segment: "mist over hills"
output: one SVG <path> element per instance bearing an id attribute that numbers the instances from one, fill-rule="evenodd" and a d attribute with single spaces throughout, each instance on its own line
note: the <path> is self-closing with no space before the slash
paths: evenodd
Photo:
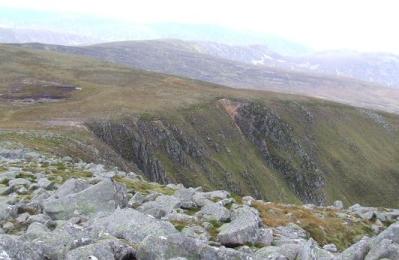
<path id="1" fill-rule="evenodd" d="M 350 77 L 391 87 L 399 88 L 399 56 L 394 54 L 386 53 L 364 53 L 355 51 L 343 50 L 336 50 L 317 52 L 299 56 L 285 56 L 280 54 L 267 46 L 256 45 L 248 46 L 233 46 L 221 44 L 209 43 L 196 43 L 201 47 L 200 49 L 206 53 L 232 60 L 258 65 L 264 65 L 289 69 L 297 71 L 310 71 L 330 75 Z"/>
<path id="2" fill-rule="evenodd" d="M 49 31 L 34 29 L 21 29 L 1 28 L 0 26 L 0 43 L 12 43 L 35 42 L 41 42 L 51 44 L 59 44 L 78 45 L 95 43 L 99 41 L 91 38 L 75 34 L 63 33 L 53 31 Z"/>
<path id="3" fill-rule="evenodd" d="M 234 29 L 211 24 L 185 24 L 173 22 L 143 23 L 136 23 L 90 15 L 83 15 L 11 8 L 1 8 L 0 13 L 0 43 L 21 43 L 38 42 L 46 44 L 67 45 L 88 45 L 109 42 L 130 41 L 154 39 L 181 39 L 201 53 L 229 60 L 256 65 L 263 65 L 303 72 L 313 72 L 336 76 L 350 77 L 395 88 L 399 86 L 399 58 L 396 54 L 384 53 L 364 53 L 353 51 L 336 50 L 317 52 L 304 45 L 276 35 L 257 32 Z"/>
<path id="4" fill-rule="evenodd" d="M 39 35 L 45 32 L 53 32 L 58 34 L 75 35 L 79 35 L 82 39 L 82 41 L 71 40 L 63 35 L 57 44 L 67 45 L 88 44 L 115 41 L 140 40 L 152 39 L 173 38 L 185 40 L 204 41 L 218 42 L 228 44 L 238 44 L 242 45 L 259 44 L 266 45 L 278 52 L 287 55 L 299 55 L 311 52 L 309 48 L 301 44 L 286 39 L 277 35 L 244 30 L 233 29 L 222 26 L 211 24 L 186 24 L 174 22 L 140 23 L 135 23 L 109 18 L 95 16 L 64 13 L 59 13 L 24 9 L 2 8 L 0 11 L 0 26 L 12 31 L 26 30 L 32 39 L 38 39 Z M 6 38 L 4 42 L 11 42 L 18 43 L 31 42 L 28 37 L 21 37 L 20 39 Z M 54 41 L 49 41 L 44 37 L 36 42 L 54 44 Z M 39 34 L 34 38 L 34 33 Z"/>

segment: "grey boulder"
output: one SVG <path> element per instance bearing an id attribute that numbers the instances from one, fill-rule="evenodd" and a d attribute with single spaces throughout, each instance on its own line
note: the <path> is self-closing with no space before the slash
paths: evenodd
<path id="1" fill-rule="evenodd" d="M 157 197 L 154 201 L 150 201 L 143 204 L 136 209 L 142 212 L 153 216 L 154 217 L 159 219 L 165 216 L 170 213 L 175 209 L 180 207 L 180 200 L 177 198 L 173 196 L 163 195 Z"/>
<path id="2" fill-rule="evenodd" d="M 113 182 L 110 180 L 104 180 L 79 192 L 66 195 L 58 198 L 58 199 L 51 197 L 43 202 L 44 212 L 49 215 L 53 219 L 59 220 L 57 219 L 65 220 L 77 215 L 82 215 L 93 216 L 100 213 L 109 213 L 114 211 L 118 207 L 125 207 L 127 204 L 127 193 L 125 187 Z"/>
<path id="3" fill-rule="evenodd" d="M 230 218 L 230 211 L 223 206 L 218 203 L 212 203 L 214 202 L 210 203 L 209 203 L 202 207 L 200 211 L 196 213 L 196 216 L 206 221 L 211 221 L 224 222 L 229 220 Z"/>
<path id="4" fill-rule="evenodd" d="M 98 232 L 102 233 L 106 232 L 116 237 L 125 239 L 132 243 L 139 243 L 149 235 L 162 236 L 170 234 L 178 233 L 178 232 L 171 223 L 155 219 L 152 217 L 133 209 L 127 208 L 123 209 L 118 209 L 108 216 L 95 219 L 92 224 L 92 228 Z"/>
<path id="5" fill-rule="evenodd" d="M 319 247 L 317 243 L 312 239 L 309 239 L 302 247 L 298 255 L 298 259 L 301 260 L 334 260 L 335 256 L 330 252 Z"/>
<path id="6" fill-rule="evenodd" d="M 77 193 L 86 189 L 91 185 L 87 182 L 87 181 L 79 179 L 77 179 L 71 178 L 73 179 L 69 179 L 62 184 L 57 190 L 54 194 L 53 197 L 56 198 L 64 197 L 71 194 Z"/>
<path id="7" fill-rule="evenodd" d="M 261 221 L 258 214 L 257 210 L 248 206 L 244 206 L 239 208 L 232 211 L 231 222 L 223 225 L 219 228 L 219 233 L 217 236 L 217 240 L 224 245 L 231 246 L 235 246 L 249 244 L 256 244 L 262 240 L 264 231 L 261 227 Z"/>
<path id="8" fill-rule="evenodd" d="M 44 258 L 36 252 L 38 251 L 34 250 L 34 248 L 29 246 L 28 244 L 14 238 L 14 237 L 2 234 L 1 236 L 0 234 L 0 259 L 17 259 L 17 260 L 21 259 L 40 260 Z"/>
<path id="9" fill-rule="evenodd" d="M 299 253 L 302 248 L 302 245 L 294 244 L 283 244 L 285 245 L 277 246 L 270 246 L 264 247 L 255 252 L 255 259 L 257 260 L 266 259 L 270 259 L 267 257 L 271 257 L 271 259 L 280 259 L 295 260 L 297 257 Z"/>
<path id="10" fill-rule="evenodd" d="M 280 246 L 278 245 L 289 244 L 302 244 L 306 242 L 308 237 L 308 236 L 307 232 L 297 225 L 293 223 L 290 223 L 285 226 L 280 226 L 273 229 L 274 239 L 274 244 Z"/>
<path id="11" fill-rule="evenodd" d="M 189 209 L 196 208 L 197 206 L 197 204 L 193 201 L 193 197 L 194 195 L 197 191 L 197 189 L 191 188 L 183 188 L 178 190 L 177 190 L 174 195 L 176 197 L 181 201 L 181 207 L 185 209 Z"/>
<path id="12" fill-rule="evenodd" d="M 348 248 L 344 250 L 341 254 L 336 257 L 337 260 L 361 260 L 365 259 L 366 256 L 370 249 L 370 246 L 369 246 L 371 239 L 367 237 L 363 237 L 362 239 Z"/>
<path id="13" fill-rule="evenodd" d="M 392 224 L 382 232 L 376 237 L 373 239 L 372 244 L 377 244 L 384 239 L 388 239 L 391 240 L 396 243 L 399 243 L 399 222 Z"/>
<path id="14" fill-rule="evenodd" d="M 103 260 L 109 260 L 113 259 L 117 260 L 128 259 L 135 259 L 135 255 L 136 253 L 134 249 L 128 245 L 116 239 L 107 239 L 101 240 L 95 243 L 79 247 L 68 252 L 66 255 L 65 259 L 68 260 L 94 259 Z"/>
<path id="15" fill-rule="evenodd" d="M 396 243 L 391 240 L 387 239 L 382 239 L 384 240 L 381 240 L 371 248 L 365 259 L 366 260 L 377 260 L 385 258 L 390 259 L 399 259 L 399 244 Z"/>
<path id="16" fill-rule="evenodd" d="M 149 236 L 141 243 L 137 252 L 137 259 L 157 260 L 183 258 L 190 259 L 227 259 L 251 259 L 249 255 L 232 249 L 218 248 L 213 247 L 199 240 L 187 237 L 181 234 L 175 234 L 167 236 Z"/>
<path id="17" fill-rule="evenodd" d="M 66 252 L 74 248 L 85 244 L 90 242 L 97 237 L 93 233 L 86 229 L 78 225 L 69 223 L 65 223 L 64 225 L 58 225 L 53 231 L 49 230 L 46 226 L 37 222 L 33 222 L 29 227 L 26 233 L 21 237 L 25 241 L 29 241 L 36 250 L 49 259 L 64 259 Z"/>

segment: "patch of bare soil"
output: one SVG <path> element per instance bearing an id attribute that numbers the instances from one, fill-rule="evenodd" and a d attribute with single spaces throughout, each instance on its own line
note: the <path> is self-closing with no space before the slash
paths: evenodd
<path id="1" fill-rule="evenodd" d="M 10 84 L 7 89 L 0 94 L 0 100 L 11 101 L 9 102 L 25 103 L 46 102 L 50 102 L 59 101 L 70 97 L 74 91 L 81 90 L 76 86 L 53 81 L 47 81 L 32 79 L 25 79 L 20 81 Z"/>

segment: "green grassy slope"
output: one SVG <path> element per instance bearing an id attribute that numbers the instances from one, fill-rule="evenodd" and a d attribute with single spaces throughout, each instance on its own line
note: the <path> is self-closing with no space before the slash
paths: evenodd
<path id="1" fill-rule="evenodd" d="M 120 123 L 127 119 L 141 118 L 141 129 L 134 125 L 130 130 L 139 136 L 126 135 L 133 143 L 121 140 L 124 149 L 131 152 L 135 144 L 149 144 L 151 135 L 147 129 L 163 130 L 158 133 L 170 133 L 156 144 L 148 156 L 161 163 L 168 180 L 182 182 L 188 185 L 202 185 L 205 189 L 224 188 L 243 195 L 250 194 L 269 200 L 298 203 L 299 199 L 292 176 L 284 176 L 285 172 L 278 164 L 268 162 L 257 145 L 243 132 L 226 106 L 219 101 L 224 98 L 244 104 L 259 103 L 279 119 L 266 125 L 271 129 L 288 131 L 292 141 L 287 144 L 297 143 L 316 165 L 323 183 L 322 190 L 324 202 L 341 199 L 348 204 L 357 202 L 372 205 L 398 207 L 399 163 L 399 119 L 397 115 L 367 111 L 330 102 L 297 96 L 258 91 L 230 89 L 202 82 L 166 75 L 147 72 L 76 56 L 4 46 L 0 46 L 0 141 L 13 140 L 41 150 L 116 165 L 125 169 L 144 171 L 128 154 L 119 153 L 115 143 L 107 141 L 99 134 L 95 136 L 87 127 L 86 122 L 95 121 L 114 122 L 115 128 L 105 129 L 108 136 L 118 138 L 118 130 L 127 129 Z M 283 158 L 299 177 L 312 178 L 302 172 L 297 150 L 293 152 L 274 145 L 273 136 L 260 134 L 256 140 L 264 139 L 274 157 Z M 64 94 L 60 85 L 73 86 L 77 88 L 59 99 L 52 99 L 53 93 Z M 29 95 L 46 99 L 26 99 Z"/>

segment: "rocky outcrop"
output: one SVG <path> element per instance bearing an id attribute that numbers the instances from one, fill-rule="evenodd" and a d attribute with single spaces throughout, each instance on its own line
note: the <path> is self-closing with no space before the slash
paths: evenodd
<path id="1" fill-rule="evenodd" d="M 190 158 L 200 158 L 205 154 L 205 149 L 197 142 L 195 137 L 186 135 L 183 131 L 172 124 L 164 120 L 149 120 L 141 118 L 139 119 L 132 118 L 116 122 L 110 121 L 92 121 L 87 124 L 92 131 L 106 143 L 110 145 L 120 154 L 126 159 L 134 162 L 139 168 L 147 176 L 149 180 L 161 183 L 167 183 L 169 179 L 162 161 L 157 156 L 159 151 L 165 153 L 172 162 L 177 164 L 181 167 L 188 167 Z"/>
<path id="2" fill-rule="evenodd" d="M 322 203 L 325 198 L 322 189 L 324 186 L 324 177 L 322 172 L 317 166 L 315 162 L 296 138 L 292 128 L 286 123 L 275 113 L 260 103 L 238 103 L 233 118 L 236 123 L 243 133 L 259 150 L 268 166 L 276 170 L 285 178 L 288 183 L 290 188 L 305 202 Z"/>
<path id="3" fill-rule="evenodd" d="M 254 143 L 254 148 L 262 155 L 263 161 L 259 158 L 259 162 L 279 174 L 279 178 L 283 178 L 293 193 L 302 201 L 320 204 L 326 200 L 323 191 L 325 182 L 323 173 L 317 165 L 317 160 L 296 135 L 290 125 L 286 123 L 275 113 L 260 103 L 248 102 L 235 102 L 228 100 L 222 100 L 215 109 L 227 123 L 214 128 L 200 129 L 202 124 L 212 124 L 200 114 L 190 114 L 180 123 L 166 117 L 154 119 L 144 116 L 127 118 L 116 120 L 94 120 L 87 123 L 88 128 L 104 142 L 110 146 L 127 161 L 134 162 L 149 180 L 158 182 L 163 184 L 171 182 L 195 183 L 199 185 L 206 184 L 224 188 L 240 195 L 243 185 L 251 191 L 253 196 L 257 198 L 264 198 L 265 194 L 259 191 L 261 183 L 256 182 L 256 178 L 251 165 L 242 165 L 240 171 L 232 173 L 230 169 L 238 155 L 229 155 L 229 161 L 215 161 L 214 157 L 219 156 L 223 153 L 232 153 L 226 144 L 229 135 L 234 134 L 234 143 L 243 137 L 251 148 Z M 201 175 L 205 183 L 199 183 L 191 176 L 193 172 Z M 233 112 L 227 103 L 232 103 L 236 106 Z M 231 118 L 227 115 L 226 111 L 230 114 Z"/>

